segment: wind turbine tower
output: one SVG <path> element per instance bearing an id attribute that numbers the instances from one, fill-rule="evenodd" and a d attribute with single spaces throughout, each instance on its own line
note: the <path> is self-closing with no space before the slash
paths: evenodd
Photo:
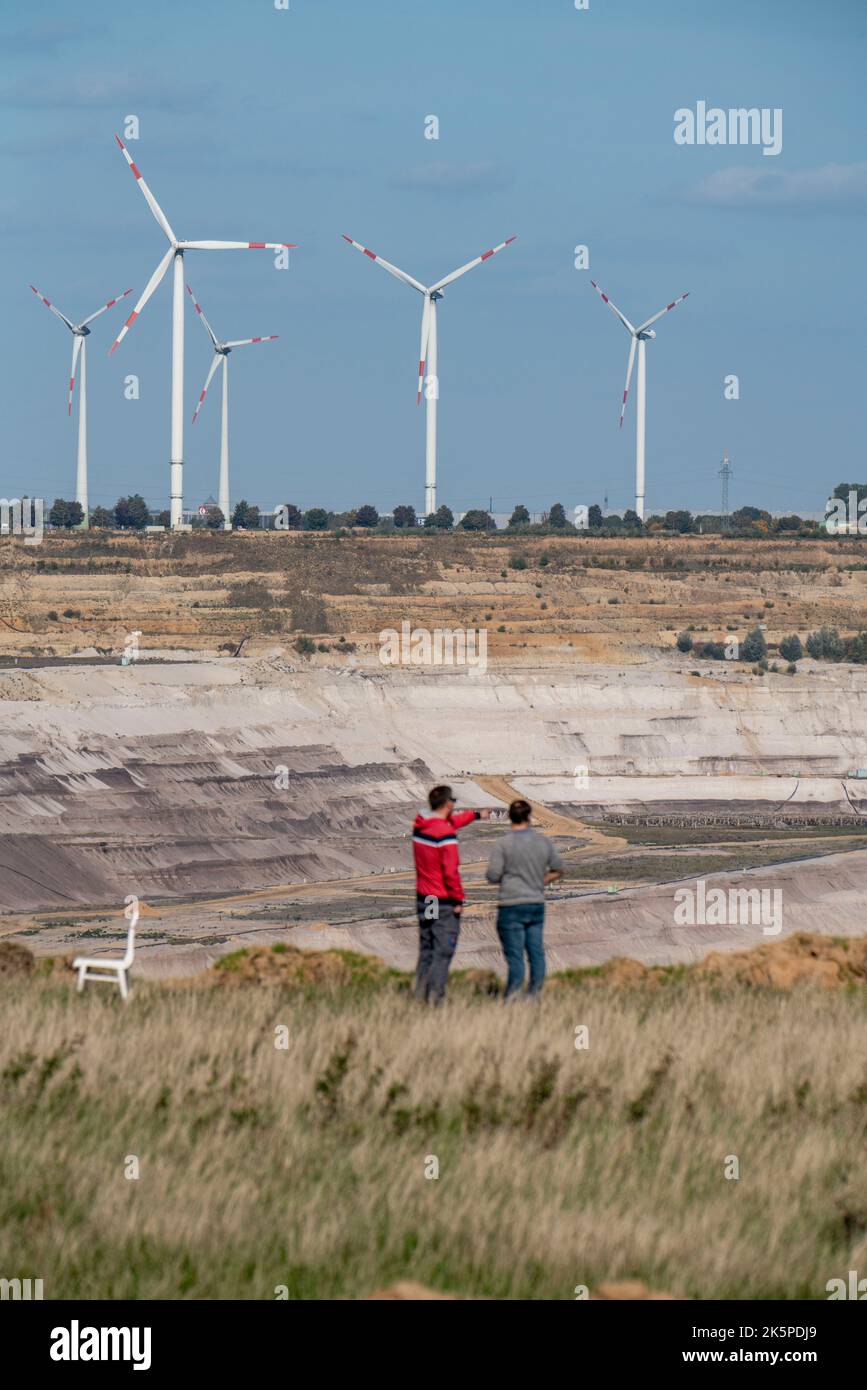
<path id="1" fill-rule="evenodd" d="M 444 288 L 475 267 L 487 261 L 516 239 L 514 236 L 478 256 L 431 286 L 427 287 L 364 246 L 344 234 L 343 239 L 396 278 L 423 295 L 424 299 L 421 328 L 421 341 L 418 373 L 417 404 L 421 402 L 423 387 L 426 401 L 426 461 L 424 510 L 426 515 L 436 512 L 437 460 L 437 409 L 439 394 L 437 331 L 437 305 L 442 300 Z"/>

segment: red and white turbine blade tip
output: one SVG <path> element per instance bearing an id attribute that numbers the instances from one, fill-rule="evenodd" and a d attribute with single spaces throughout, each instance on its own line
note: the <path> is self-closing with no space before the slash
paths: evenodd
<path id="1" fill-rule="evenodd" d="M 431 303 L 430 297 L 426 295 L 425 299 L 422 319 L 417 402 L 417 406 L 421 403 L 423 384 L 428 350 L 430 329 Z"/>
<path id="2" fill-rule="evenodd" d="M 513 236 L 496 246 L 484 252 L 439 281 L 431 287 L 432 291 L 438 290 L 455 281 L 476 266 L 490 259 L 496 254 L 514 241 L 517 237 Z"/>
<path id="3" fill-rule="evenodd" d="M 595 280 L 591 280 L 591 284 L 599 295 L 630 333 L 637 331 L 625 316 L 610 299 L 608 295 L 604 292 Z"/>
<path id="4" fill-rule="evenodd" d="M 202 322 L 215 349 L 218 347 L 218 341 L 209 322 L 203 312 L 192 290 L 191 286 L 187 284 L 186 288 L 198 315 Z"/>
<path id="5" fill-rule="evenodd" d="M 223 344 L 227 348 L 235 348 L 241 346 L 261 343 L 278 339 L 280 335 L 264 335 L 244 340 L 234 340 Z"/>
<path id="6" fill-rule="evenodd" d="M 399 268 L 345 234 L 342 238 L 397 279 L 424 294 L 428 293 L 426 287 L 411 276 Z"/>
<path id="7" fill-rule="evenodd" d="M 297 249 L 297 245 L 292 243 L 281 243 L 204 240 L 179 242 L 179 249 L 219 250 L 252 249 L 270 249 L 274 250 Z"/>
<path id="8" fill-rule="evenodd" d="M 624 418 L 626 409 L 636 351 L 637 338 L 633 334 L 631 337 L 630 350 L 625 385 L 621 407 L 619 427 L 622 428 Z"/>
<path id="9" fill-rule="evenodd" d="M 125 298 L 133 292 L 132 288 L 126 290 L 121 294 L 106 303 L 82 322 L 81 326 L 84 327 L 110 308 Z"/>
<path id="10" fill-rule="evenodd" d="M 207 376 L 204 380 L 204 384 L 196 404 L 196 409 L 193 413 L 193 424 L 195 424 L 207 394 L 207 390 L 210 385 L 215 373 L 222 360 L 221 353 L 214 353 L 214 359 L 211 363 Z"/>
<path id="11" fill-rule="evenodd" d="M 73 346 L 68 395 L 68 415 L 71 416 L 73 395 L 76 375 L 76 365 L 81 348 L 83 339 L 80 335 L 76 334 L 74 338 Z"/>
<path id="12" fill-rule="evenodd" d="M 374 260 L 378 260 L 376 253 L 365 247 L 347 235 L 342 233 L 342 238 L 351 245 L 370 258 Z"/>
<path id="13" fill-rule="evenodd" d="M 68 327 L 73 330 L 74 326 L 68 318 L 31 283 L 30 288 L 46 307 Z"/>
<path id="14" fill-rule="evenodd" d="M 645 330 L 669 312 L 675 308 L 689 296 L 690 292 L 686 292 L 667 305 L 661 310 L 641 325 L 637 331 L 641 332 Z"/>
<path id="15" fill-rule="evenodd" d="M 116 134 L 116 140 L 156 220 L 167 237 L 174 245 L 176 237 L 165 215 L 123 142 Z"/>
<path id="16" fill-rule="evenodd" d="M 170 247 L 152 275 L 146 287 L 128 318 L 125 322 L 117 338 L 109 350 L 109 356 L 114 352 L 163 278 L 175 253 L 174 248 Z"/>

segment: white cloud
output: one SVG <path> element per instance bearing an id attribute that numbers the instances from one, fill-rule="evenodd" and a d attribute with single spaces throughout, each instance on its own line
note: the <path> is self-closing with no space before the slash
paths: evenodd
<path id="1" fill-rule="evenodd" d="M 800 171 L 788 172 L 749 166 L 731 168 L 713 173 L 687 191 L 685 195 L 686 201 L 718 206 L 768 208 L 798 206 L 867 208 L 867 162 L 848 164 L 830 164 Z"/>

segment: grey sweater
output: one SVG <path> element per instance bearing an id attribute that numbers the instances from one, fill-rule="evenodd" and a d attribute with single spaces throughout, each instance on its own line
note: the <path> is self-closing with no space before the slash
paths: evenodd
<path id="1" fill-rule="evenodd" d="M 498 900 L 500 905 L 524 903 L 540 903 L 544 901 L 545 874 L 550 870 L 560 870 L 563 866 L 562 858 L 551 841 L 531 827 L 519 830 L 511 830 L 500 838 L 494 846 L 486 873 L 487 881 L 501 885 Z"/>

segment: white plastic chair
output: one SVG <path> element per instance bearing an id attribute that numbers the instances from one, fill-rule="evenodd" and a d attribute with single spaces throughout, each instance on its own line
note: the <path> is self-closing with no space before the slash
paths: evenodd
<path id="1" fill-rule="evenodd" d="M 85 981 L 116 983 L 119 987 L 122 998 L 127 1001 L 130 993 L 128 977 L 129 971 L 133 963 L 135 950 L 135 930 L 139 915 L 139 902 L 136 896 L 128 895 L 125 899 L 124 915 L 130 923 L 127 935 L 126 953 L 120 958 L 92 958 L 78 957 L 73 962 L 73 968 L 78 972 L 77 985 L 77 992 L 83 992 Z"/>

